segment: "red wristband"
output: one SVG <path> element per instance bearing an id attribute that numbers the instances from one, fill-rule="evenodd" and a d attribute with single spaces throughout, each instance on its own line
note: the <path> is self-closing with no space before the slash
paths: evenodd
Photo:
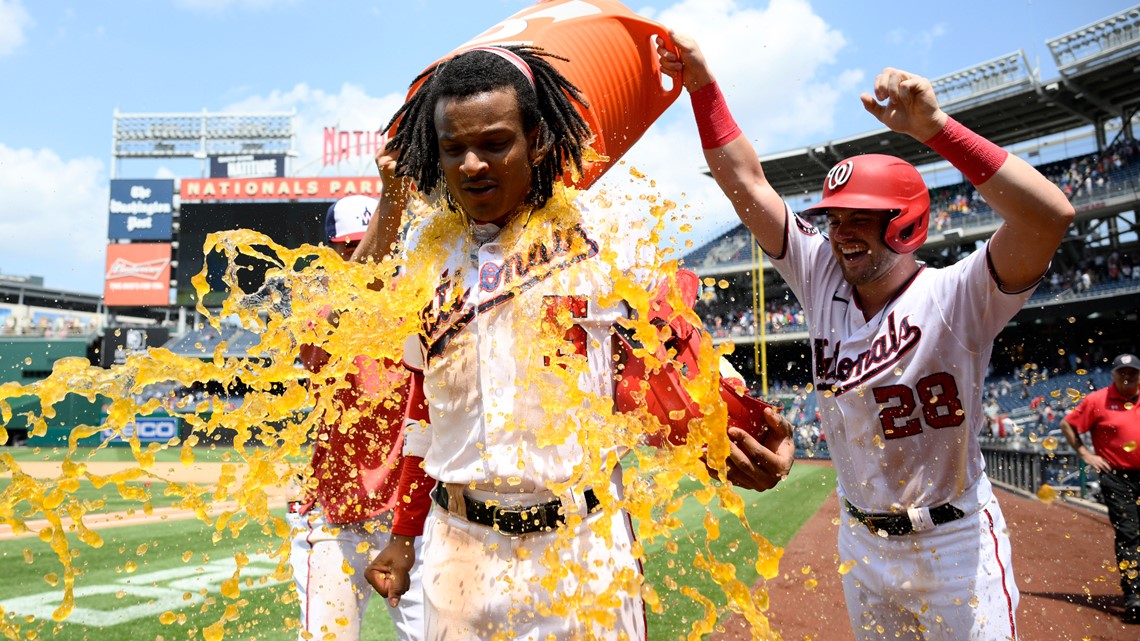
<path id="1" fill-rule="evenodd" d="M 691 101 L 703 149 L 713 149 L 723 146 L 740 136 L 742 132 L 733 118 L 718 84 L 714 81 L 705 85 L 696 91 L 690 94 Z"/>
<path id="2" fill-rule="evenodd" d="M 401 474 L 393 520 L 392 533 L 397 535 L 414 537 L 422 535 L 425 521 L 431 506 L 430 492 L 435 483 L 424 471 L 422 457 L 406 456 L 401 463 Z"/>
<path id="3" fill-rule="evenodd" d="M 924 143 L 939 154 L 961 172 L 969 182 L 976 186 L 984 183 L 995 175 L 1008 157 L 1007 151 L 964 126 L 949 116 L 945 125 L 941 131 Z"/>

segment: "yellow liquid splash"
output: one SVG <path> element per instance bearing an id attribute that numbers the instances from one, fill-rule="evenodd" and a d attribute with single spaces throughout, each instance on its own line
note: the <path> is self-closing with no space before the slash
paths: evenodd
<path id="1" fill-rule="evenodd" d="M 262 339 L 243 358 L 227 357 L 221 344 L 207 360 L 180 357 L 162 348 L 129 356 L 126 362 L 107 371 L 78 358 L 60 359 L 49 377 L 29 385 L 0 385 L 0 414 L 9 419 L 11 399 L 38 397 L 45 419 L 68 393 L 110 402 L 103 425 L 74 427 L 58 477 L 40 480 L 24 473 L 13 457 L 0 453 L 0 470 L 12 473 L 0 501 L 0 518 L 19 533 L 33 517 L 49 522 L 39 533 L 60 565 L 64 595 L 52 618 L 63 622 L 73 609 L 79 550 L 69 543 L 64 520 L 69 518 L 83 545 L 99 548 L 103 540 L 83 523 L 88 507 L 74 496 L 82 478 L 97 487 L 114 486 L 123 498 L 149 507 L 150 493 L 131 482 L 147 480 L 221 535 L 237 537 L 251 526 L 274 537 L 270 552 L 279 562 L 274 578 L 286 578 L 291 529 L 270 511 L 271 497 L 294 477 L 308 475 L 309 444 L 322 422 L 353 431 L 358 417 L 342 411 L 330 399 L 356 369 L 355 358 L 362 354 L 381 362 L 402 362 L 405 338 L 421 333 L 420 314 L 433 299 L 443 254 L 468 223 L 454 212 L 413 206 L 409 224 L 421 226 L 419 252 L 366 264 L 347 263 L 329 249 L 307 246 L 292 250 L 248 229 L 210 234 L 203 251 L 220 251 L 227 259 L 223 279 L 230 293 L 216 314 L 199 304 L 199 311 L 217 328 L 225 317 L 257 331 Z M 608 516 L 624 509 L 638 522 L 636 556 L 645 557 L 645 546 L 660 542 L 673 551 L 698 523 L 684 523 L 675 515 L 685 501 L 719 506 L 744 525 L 754 548 L 734 547 L 729 560 L 712 545 L 720 535 L 721 523 L 710 513 L 700 525 L 706 538 L 691 558 L 642 558 L 647 564 L 668 564 L 678 570 L 661 585 L 647 585 L 639 572 L 614 572 L 601 592 L 586 592 L 582 586 L 606 570 L 574 562 L 572 528 L 559 529 L 559 541 L 540 558 L 548 572 L 540 581 L 549 599 L 529 605 L 545 615 L 574 616 L 603 630 L 613 623 L 614 605 L 623 593 L 639 593 L 653 611 L 662 611 L 661 591 L 678 591 L 698 605 L 704 614 L 689 624 L 688 639 L 703 638 L 728 611 L 743 615 L 757 640 L 779 638 L 766 619 L 767 594 L 737 578 L 737 564 L 745 564 L 765 578 L 775 577 L 781 551 L 749 527 L 743 501 L 731 486 L 712 479 L 709 466 L 723 479 L 728 452 L 727 410 L 719 394 L 719 360 L 729 348 L 714 349 L 709 335 L 702 334 L 698 374 L 683 384 L 704 415 L 689 423 L 686 443 L 656 448 L 644 446 L 647 437 L 668 429 L 646 412 L 614 414 L 612 398 L 582 393 L 577 380 L 588 368 L 583 356 L 565 353 L 564 335 L 574 322 L 567 313 L 548 320 L 538 305 L 519 305 L 515 328 L 521 351 L 533 350 L 547 357 L 549 365 L 523 373 L 522 385 L 538 390 L 548 420 L 535 435 L 539 446 L 565 443 L 572 434 L 582 455 L 571 478 L 551 490 L 558 494 L 594 488 Z M 78 441 L 107 429 L 121 436 L 126 425 L 163 407 L 159 400 L 135 401 L 148 386 L 209 384 L 228 388 L 240 383 L 250 390 L 238 408 L 214 412 L 215 403 L 202 403 L 179 415 L 192 427 L 192 436 L 156 448 L 178 448 L 182 464 L 194 464 L 194 444 L 206 442 L 220 429 L 233 430 L 234 456 L 213 484 L 178 483 L 155 471 L 155 446 L 144 448 L 135 435 L 126 438 L 137 465 L 104 477 L 89 472 L 85 461 L 93 454 Z M 662 366 L 653 356 L 669 334 L 647 322 L 651 292 L 629 273 L 611 266 L 612 293 L 602 306 L 626 300 L 639 320 L 625 322 L 646 347 L 643 355 L 650 366 Z M 679 265 L 658 247 L 665 217 L 676 208 L 673 202 L 645 199 L 642 272 L 656 280 L 671 279 Z M 528 231 L 578 220 L 573 191 L 558 192 L 522 231 L 504 233 L 502 243 L 528 246 Z M 221 640 L 241 617 L 242 555 L 235 572 L 222 586 L 221 615 L 201 631 L 203 639 Z M 266 281 L 279 283 L 266 296 L 250 296 L 238 287 L 238 259 L 255 258 L 272 264 Z M 328 385 L 316 395 L 306 385 L 309 374 L 295 365 L 300 345 L 319 346 L 331 355 L 320 376 Z M 695 574 L 705 575 L 720 587 L 722 606 L 690 585 Z M 623 500 L 611 495 L 609 473 L 624 451 Z M 14 638 L 20 634 L 19 620 L 5 612 L 0 633 Z M 401 403 L 394 383 L 370 403 Z M 205 272 L 192 278 L 201 302 L 209 291 Z M 631 221 L 612 216 L 615 235 L 630 233 Z M 168 611 L 157 618 L 165 625 L 185 618 Z M 684 479 L 697 480 L 697 490 L 680 490 Z M 218 513 L 209 509 L 226 501 L 235 505 Z M 600 193 L 593 206 L 614 206 Z M 698 328 L 701 322 L 690 310 L 682 312 Z M 41 420 L 32 422 L 38 434 L 47 428 Z M 328 305 L 336 312 L 336 324 L 328 321 Z M 679 299 L 670 301 L 678 311 L 685 308 Z M 537 362 L 520 352 L 519 362 Z M 402 273 L 395 287 L 391 274 Z"/>

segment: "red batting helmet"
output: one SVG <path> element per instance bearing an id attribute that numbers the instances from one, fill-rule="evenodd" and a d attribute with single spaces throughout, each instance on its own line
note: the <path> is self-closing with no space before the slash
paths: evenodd
<path id="1" fill-rule="evenodd" d="M 878 154 L 868 154 L 852 157 L 840 162 L 829 171 L 825 180 L 822 201 L 807 210 L 811 211 L 833 208 L 886 211 L 895 213 L 884 229 L 883 241 L 893 252 L 907 254 L 916 251 L 926 241 L 929 223 L 930 198 L 927 188 L 920 174 L 913 165 L 897 157 Z"/>

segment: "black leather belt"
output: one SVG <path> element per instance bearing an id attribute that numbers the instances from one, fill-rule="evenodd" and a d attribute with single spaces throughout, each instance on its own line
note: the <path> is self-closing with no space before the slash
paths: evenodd
<path id="1" fill-rule="evenodd" d="M 863 512 L 845 500 L 846 511 L 869 528 L 871 532 L 877 534 L 881 531 L 892 536 L 906 535 L 916 531 L 910 515 L 906 513 L 894 514 L 878 514 Z M 939 525 L 957 520 L 963 517 L 965 512 L 948 503 L 929 509 L 930 527 Z"/>
<path id="2" fill-rule="evenodd" d="M 501 533 L 512 536 L 551 531 L 565 522 L 565 515 L 561 501 L 557 499 L 549 502 L 526 507 L 506 507 L 488 504 L 465 495 L 466 519 L 471 522 L 490 527 Z M 448 509 L 448 494 L 442 483 L 438 483 L 432 490 L 432 497 L 436 504 L 446 510 Z M 588 513 L 592 513 L 601 505 L 593 490 L 588 489 L 583 493 Z"/>

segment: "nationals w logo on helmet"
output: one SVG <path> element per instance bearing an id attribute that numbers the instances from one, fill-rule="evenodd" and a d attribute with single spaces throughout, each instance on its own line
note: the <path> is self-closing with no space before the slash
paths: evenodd
<path id="1" fill-rule="evenodd" d="M 828 189 L 833 191 L 845 185 L 851 177 L 854 171 L 854 162 L 850 160 L 835 165 L 828 173 L 826 177 L 826 181 Z"/>
<path id="2" fill-rule="evenodd" d="M 852 157 L 836 164 L 827 174 L 823 187 L 823 199 L 803 213 L 826 211 L 831 208 L 891 212 L 883 237 L 886 245 L 895 253 L 911 253 L 920 248 L 927 238 L 930 202 L 928 190 L 920 174 L 914 166 L 901 158 L 878 154 L 867 154 Z"/>

